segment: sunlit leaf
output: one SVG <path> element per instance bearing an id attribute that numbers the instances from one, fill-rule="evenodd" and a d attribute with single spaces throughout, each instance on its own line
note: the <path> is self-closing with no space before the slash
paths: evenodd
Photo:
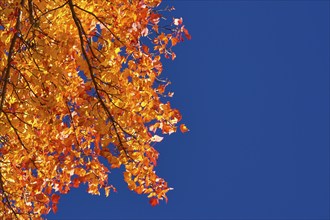
<path id="1" fill-rule="evenodd" d="M 181 124 L 180 127 L 180 131 L 183 133 L 185 133 L 189 131 L 189 130 L 186 126 L 185 124 Z"/>

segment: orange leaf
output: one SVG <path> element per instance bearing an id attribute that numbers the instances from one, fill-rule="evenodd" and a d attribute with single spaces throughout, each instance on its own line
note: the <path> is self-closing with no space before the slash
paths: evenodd
<path id="1" fill-rule="evenodd" d="M 165 91 L 166 86 L 164 85 L 159 85 L 157 89 L 159 93 L 163 94 Z"/>
<path id="2" fill-rule="evenodd" d="M 159 123 L 155 123 L 155 124 L 150 126 L 149 128 L 149 132 L 150 130 L 151 132 L 155 133 L 158 127 L 159 127 Z"/>
<path id="3" fill-rule="evenodd" d="M 159 25 L 155 25 L 151 28 L 157 33 L 159 33 L 158 26 Z"/>
<path id="4" fill-rule="evenodd" d="M 175 46 L 179 41 L 179 39 L 175 37 L 172 37 L 171 40 L 172 46 Z"/>
<path id="5" fill-rule="evenodd" d="M 143 190 L 143 187 L 141 185 L 135 188 L 135 192 L 139 194 L 142 194 Z"/>
<path id="6" fill-rule="evenodd" d="M 149 51 L 149 50 L 148 46 L 144 45 L 142 45 L 142 48 L 143 52 L 148 53 Z"/>
<path id="7" fill-rule="evenodd" d="M 172 59 L 173 61 L 176 57 L 176 55 L 173 51 L 172 53 Z"/>
<path id="8" fill-rule="evenodd" d="M 44 194 L 42 193 L 38 193 L 40 194 L 36 194 L 35 198 L 36 196 L 36 198 L 39 202 L 48 203 L 49 202 L 49 198 Z"/>
<path id="9" fill-rule="evenodd" d="M 73 181 L 73 186 L 74 188 L 78 188 L 80 184 L 80 180 L 78 178 L 74 178 Z"/>
<path id="10" fill-rule="evenodd" d="M 47 188 L 46 186 L 45 193 L 49 195 L 50 195 L 52 190 L 52 189 L 49 185 Z"/>
<path id="11" fill-rule="evenodd" d="M 188 132 L 189 130 L 186 126 L 185 124 L 181 124 L 180 127 L 181 132 L 184 133 Z"/>
<path id="12" fill-rule="evenodd" d="M 150 205 L 154 207 L 155 206 L 159 204 L 159 200 L 156 198 L 154 197 L 149 200 Z"/>
<path id="13" fill-rule="evenodd" d="M 97 146 L 98 147 L 100 143 L 100 135 L 98 132 L 95 137 L 95 146 Z"/>
<path id="14" fill-rule="evenodd" d="M 58 209 L 56 204 L 53 203 L 52 205 L 52 209 L 55 215 L 55 213 L 56 213 Z"/>
<path id="15" fill-rule="evenodd" d="M 191 40 L 191 36 L 186 28 L 183 28 L 184 33 L 187 39 L 190 40 Z"/>

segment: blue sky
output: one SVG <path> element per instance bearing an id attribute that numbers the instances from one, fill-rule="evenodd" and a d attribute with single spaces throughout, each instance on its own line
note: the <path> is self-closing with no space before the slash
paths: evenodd
<path id="1" fill-rule="evenodd" d="M 114 170 L 110 178 L 119 191 L 107 198 L 103 196 L 92 196 L 86 193 L 86 188 L 74 189 L 67 195 L 61 197 L 58 214 L 49 214 L 48 219 L 247 219 L 329 219 L 329 213 L 329 1 L 185 1 L 165 1 L 163 5 L 174 5 L 176 9 L 173 16 L 182 17 L 192 36 L 192 40 L 179 45 L 176 49 L 177 59 L 173 62 L 165 62 L 164 77 L 168 77 L 172 82 L 170 89 L 176 93 L 171 104 L 182 111 L 184 123 L 192 130 L 186 134 L 171 134 L 155 147 L 161 152 L 157 173 L 166 179 L 174 190 L 169 193 L 169 202 L 156 207 L 150 207 L 147 198 L 129 191 L 123 180 L 121 170 Z"/>

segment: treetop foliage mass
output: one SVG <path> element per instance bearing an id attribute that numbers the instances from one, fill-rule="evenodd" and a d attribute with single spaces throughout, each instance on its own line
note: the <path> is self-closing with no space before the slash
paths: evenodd
<path id="1" fill-rule="evenodd" d="M 155 171 L 159 154 L 153 145 L 163 139 L 162 135 L 176 132 L 178 127 L 183 133 L 189 130 L 184 124 L 178 124 L 181 119 L 180 111 L 171 107 L 167 99 L 173 96 L 173 92 L 166 92 L 166 87 L 171 83 L 161 77 L 163 57 L 171 59 L 177 57 L 171 48 L 190 36 L 182 22 L 182 18 L 167 18 L 168 14 L 173 8 L 160 6 L 161 0 L 78 0 L 0 0 L 0 200 L 0 218 L 35 219 L 42 218 L 52 210 L 56 213 L 60 195 L 69 192 L 72 187 L 78 187 L 82 184 L 88 184 L 88 193 L 99 195 L 103 190 L 106 196 L 117 189 L 111 183 L 110 169 L 123 167 L 125 171 L 123 175 L 130 189 L 139 194 L 146 194 L 153 206 L 158 204 L 160 200 L 167 199 L 166 193 L 171 189 L 163 178 L 158 177 Z"/>

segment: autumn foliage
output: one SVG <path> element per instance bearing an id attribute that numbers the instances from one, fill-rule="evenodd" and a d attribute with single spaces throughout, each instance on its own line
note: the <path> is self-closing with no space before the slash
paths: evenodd
<path id="1" fill-rule="evenodd" d="M 162 135 L 176 132 L 181 116 L 178 110 L 172 108 L 167 99 L 174 94 L 165 90 L 170 83 L 161 77 L 163 57 L 173 59 L 177 57 L 171 48 L 190 36 L 182 22 L 182 18 L 167 18 L 164 14 L 174 9 L 160 6 L 161 0 L 37 0 L 0 0 L 0 172 L 0 219 L 36 219 L 44 216 L 52 210 L 56 213 L 61 194 L 69 193 L 71 187 L 78 187 L 82 184 L 88 184 L 88 193 L 98 195 L 103 191 L 107 197 L 115 188 L 111 183 L 110 169 L 123 167 L 125 171 L 123 175 L 130 189 L 139 194 L 146 194 L 153 206 L 163 199 L 167 200 L 166 194 L 170 189 L 165 180 L 157 176 L 154 170 L 159 154 L 153 145 L 163 139 Z M 180 130 L 185 133 L 189 129 L 181 123 Z"/>

